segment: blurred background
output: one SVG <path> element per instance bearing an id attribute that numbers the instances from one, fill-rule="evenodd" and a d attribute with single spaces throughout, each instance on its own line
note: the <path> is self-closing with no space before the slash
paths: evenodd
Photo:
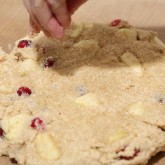
<path id="1" fill-rule="evenodd" d="M 90 0 L 85 4 L 75 13 L 73 17 L 73 21 L 82 22 L 88 22 L 107 23 L 117 18 L 120 18 L 128 21 L 132 25 L 140 28 L 153 30 L 157 31 L 160 38 L 165 42 L 165 0 Z M 28 34 L 28 15 L 25 9 L 22 4 L 22 0 L 0 0 L 1 4 L 0 5 L 0 45 L 5 51 L 10 52 L 12 48 L 15 41 L 20 38 Z M 161 153 L 150 161 L 148 165 L 165 165 L 165 154 Z M 0 158 L 0 165 L 11 165 L 9 159 L 4 158 Z"/>

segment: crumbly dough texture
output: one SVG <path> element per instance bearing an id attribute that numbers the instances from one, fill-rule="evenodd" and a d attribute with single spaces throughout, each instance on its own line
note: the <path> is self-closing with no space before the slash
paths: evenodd
<path id="1" fill-rule="evenodd" d="M 33 165 L 146 165 L 149 159 L 160 151 L 165 151 L 165 71 L 165 46 L 163 42 L 159 40 L 155 32 L 137 29 L 132 27 L 125 22 L 122 22 L 117 26 L 94 24 L 72 24 L 67 30 L 63 40 L 56 40 L 45 37 L 43 33 L 33 36 L 28 36 L 16 42 L 14 50 L 10 54 L 0 51 L 0 125 L 1 130 L 0 145 L 0 155 L 8 155 L 16 160 L 18 164 Z M 31 94 L 25 91 L 22 95 L 18 95 L 18 91 L 20 87 L 27 87 L 31 90 Z M 28 40 L 28 45 L 23 48 L 18 47 L 21 40 Z"/>

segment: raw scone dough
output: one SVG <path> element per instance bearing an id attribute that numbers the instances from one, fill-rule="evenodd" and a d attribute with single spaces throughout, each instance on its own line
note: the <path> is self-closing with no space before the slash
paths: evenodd
<path id="1" fill-rule="evenodd" d="M 33 165 L 146 165 L 149 159 L 160 151 L 165 151 L 165 55 L 165 46 L 158 38 L 154 32 L 137 29 L 133 28 L 124 21 L 119 20 L 111 24 L 105 25 L 93 24 L 89 25 L 79 24 L 73 24 L 67 30 L 63 40 L 58 40 L 46 38 L 43 33 L 33 36 L 28 36 L 16 42 L 15 48 L 9 55 L 0 50 L 0 155 L 8 155 L 16 160 L 18 164 Z"/>

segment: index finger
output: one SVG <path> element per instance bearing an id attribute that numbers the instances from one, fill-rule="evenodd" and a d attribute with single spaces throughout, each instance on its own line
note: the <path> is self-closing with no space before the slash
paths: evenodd
<path id="1" fill-rule="evenodd" d="M 67 7 L 66 0 L 47 0 L 48 3 L 54 15 L 59 22 L 62 26 L 67 27 L 70 23 L 71 19 L 70 14 L 68 11 Z"/>
<path id="2" fill-rule="evenodd" d="M 62 38 L 64 34 L 64 29 L 57 21 L 53 16 L 49 7 L 46 1 L 44 0 L 30 0 L 30 6 L 31 4 L 30 8 L 32 12 L 32 13 L 35 17 L 39 23 L 42 29 L 44 28 L 45 30 L 51 34 L 51 36 L 59 38 Z"/>

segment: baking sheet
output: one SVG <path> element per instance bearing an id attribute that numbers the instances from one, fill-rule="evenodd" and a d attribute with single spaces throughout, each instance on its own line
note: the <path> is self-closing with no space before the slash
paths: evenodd
<path id="1" fill-rule="evenodd" d="M 109 22 L 114 19 L 119 18 L 127 20 L 134 26 L 146 29 L 154 30 L 158 32 L 160 38 L 165 42 L 165 0 L 90 0 L 78 10 L 73 17 L 73 21 L 84 22 L 96 22 L 105 23 Z M 28 31 L 28 15 L 22 4 L 21 0 L 1 0 L 0 11 L 0 45 L 8 52 L 10 51 L 13 45 L 14 41 L 26 35 Z M 165 165 L 165 153 L 160 153 L 152 159 L 149 163 L 149 165 Z M 2 157 L 0 160 L 0 165 L 12 165 L 11 161 L 7 157 Z"/>

